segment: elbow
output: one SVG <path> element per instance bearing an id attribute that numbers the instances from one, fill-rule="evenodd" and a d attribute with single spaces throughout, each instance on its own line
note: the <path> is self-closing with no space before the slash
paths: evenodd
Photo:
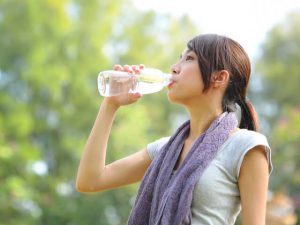
<path id="1" fill-rule="evenodd" d="M 84 193 L 90 192 L 87 190 L 89 190 L 88 186 L 89 186 L 87 182 L 83 180 L 78 176 L 77 177 L 75 187 L 77 192 Z"/>
<path id="2" fill-rule="evenodd" d="M 78 182 L 76 182 L 76 186 L 74 187 L 76 187 L 76 191 L 82 193 L 87 193 L 87 189 L 81 184 Z"/>
<path id="3" fill-rule="evenodd" d="M 91 186 L 91 185 L 88 178 L 84 176 L 81 175 L 83 174 L 78 172 L 76 179 L 75 186 L 76 191 L 82 193 L 86 193 L 90 192 L 89 189 L 90 189 L 89 186 Z"/>
<path id="4" fill-rule="evenodd" d="M 105 189 L 104 187 L 105 181 L 104 183 L 102 178 L 101 180 L 101 174 L 97 173 L 92 173 L 88 171 L 83 171 L 85 172 L 79 172 L 77 175 L 75 187 L 77 192 L 84 193 L 90 193 L 103 191 Z"/>
<path id="5" fill-rule="evenodd" d="M 77 192 L 84 193 L 86 192 L 86 188 L 85 185 L 82 184 L 82 182 L 80 182 L 77 178 L 75 187 Z"/>
<path id="6" fill-rule="evenodd" d="M 83 193 L 87 193 L 94 192 L 92 187 L 84 182 L 80 181 L 81 180 L 76 180 L 76 185 L 75 187 L 77 192 Z"/>
<path id="7" fill-rule="evenodd" d="M 77 179 L 76 182 L 76 183 L 75 187 L 77 192 L 84 193 L 89 193 L 98 192 L 102 191 L 101 188 L 97 187 L 93 184 L 81 181 Z"/>

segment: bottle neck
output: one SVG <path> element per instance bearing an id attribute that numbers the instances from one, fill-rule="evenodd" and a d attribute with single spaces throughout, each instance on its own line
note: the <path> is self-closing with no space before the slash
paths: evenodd
<path id="1" fill-rule="evenodd" d="M 172 75 L 171 74 L 163 73 L 164 81 L 165 79 L 165 84 L 166 86 L 170 84 L 171 82 Z"/>
<path id="2" fill-rule="evenodd" d="M 171 75 L 166 73 L 164 73 L 160 70 L 151 68 L 148 68 L 141 70 L 141 73 L 135 76 L 140 80 L 138 81 L 149 83 L 159 83 L 165 85 L 163 86 L 167 86 L 171 81 Z"/>

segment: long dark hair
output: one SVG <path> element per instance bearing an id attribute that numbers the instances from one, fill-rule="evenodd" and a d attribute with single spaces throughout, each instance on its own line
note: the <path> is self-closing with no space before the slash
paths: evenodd
<path id="1" fill-rule="evenodd" d="M 213 72 L 224 70 L 227 70 L 230 75 L 229 82 L 223 98 L 222 105 L 223 111 L 233 112 L 237 110 L 236 105 L 237 103 L 241 109 L 241 119 L 239 127 L 256 131 L 259 129 L 258 124 L 258 118 L 254 108 L 246 96 L 249 81 L 251 72 L 251 66 L 249 58 L 247 54 L 241 45 L 235 41 L 227 37 L 213 34 L 198 35 L 188 42 L 187 48 L 195 52 L 198 58 L 200 70 L 202 75 L 202 79 L 204 83 L 204 92 L 208 90 Z"/>

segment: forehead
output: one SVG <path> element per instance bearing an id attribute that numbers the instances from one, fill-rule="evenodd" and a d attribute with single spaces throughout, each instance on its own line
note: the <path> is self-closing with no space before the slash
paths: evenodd
<path id="1" fill-rule="evenodd" d="M 192 51 L 193 50 L 191 50 L 187 48 L 185 48 L 182 52 L 183 56 L 185 54 L 187 54 Z"/>
<path id="2" fill-rule="evenodd" d="M 194 53 L 194 54 L 196 53 L 192 50 L 191 49 L 185 48 L 182 53 L 181 55 L 185 55 L 189 53 Z"/>

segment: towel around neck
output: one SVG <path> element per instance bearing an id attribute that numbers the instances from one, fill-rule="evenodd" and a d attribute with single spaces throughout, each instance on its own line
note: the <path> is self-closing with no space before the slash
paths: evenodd
<path id="1" fill-rule="evenodd" d="M 232 131 L 237 127 L 238 122 L 235 113 L 224 112 L 215 119 L 207 130 L 197 138 L 181 165 L 173 176 L 173 171 L 183 148 L 185 140 L 189 134 L 190 126 L 190 121 L 187 121 L 182 125 L 176 131 L 154 159 L 145 174 L 139 189 L 135 203 L 132 210 L 128 221 L 128 225 L 182 225 L 191 223 L 191 206 L 193 190 L 197 181 L 201 176 L 216 154 L 218 150 L 227 139 Z"/>

